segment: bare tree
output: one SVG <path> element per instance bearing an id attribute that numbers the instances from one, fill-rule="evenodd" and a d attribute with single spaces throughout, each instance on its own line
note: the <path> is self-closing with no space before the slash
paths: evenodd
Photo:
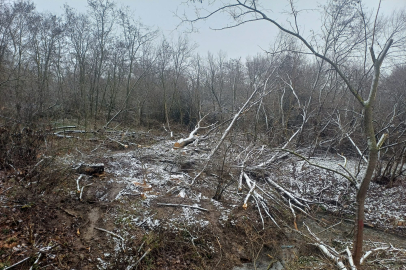
<path id="1" fill-rule="evenodd" d="M 33 18 L 30 25 L 31 37 L 30 41 L 32 50 L 32 57 L 36 71 L 38 95 L 38 107 L 37 112 L 42 113 L 45 109 L 45 100 L 49 99 L 49 95 L 52 72 L 51 71 L 53 61 L 59 58 L 57 48 L 59 39 L 63 38 L 63 31 L 64 31 L 61 19 L 51 14 L 39 14 Z"/>
<path id="2" fill-rule="evenodd" d="M 101 79 L 106 63 L 108 52 L 107 48 L 109 43 L 111 42 L 113 30 L 116 22 L 117 14 L 115 8 L 115 4 L 109 0 L 88 0 L 88 4 L 90 8 L 90 15 L 92 16 L 94 25 L 94 32 L 93 34 L 97 44 L 93 49 L 93 70 L 94 74 L 91 83 L 90 108 L 90 112 L 94 114 L 95 124 L 98 116 L 101 91 Z"/>
<path id="3" fill-rule="evenodd" d="M 22 107 L 27 105 L 23 101 L 24 82 L 23 78 L 25 59 L 27 56 L 29 48 L 29 22 L 33 16 L 35 7 L 33 4 L 27 1 L 20 1 L 13 3 L 11 16 L 13 17 L 12 23 L 8 29 L 10 37 L 12 41 L 12 54 L 11 58 L 12 68 L 14 75 L 13 77 L 14 81 L 14 100 L 17 117 L 22 119 Z"/>
<path id="4" fill-rule="evenodd" d="M 87 127 L 89 114 L 88 109 L 90 106 L 88 96 L 88 80 L 90 68 L 88 64 L 89 62 L 89 54 L 93 40 L 91 36 L 90 26 L 90 22 L 86 15 L 78 13 L 68 6 L 65 6 L 65 20 L 67 28 L 66 29 L 69 45 L 68 45 L 72 50 L 73 54 L 74 70 L 77 70 L 78 75 L 74 81 L 76 82 L 74 88 L 75 89 L 74 97 L 76 97 L 75 104 L 79 112 L 79 122 L 83 116 L 84 118 L 84 126 Z"/>
<path id="5" fill-rule="evenodd" d="M 128 8 L 126 9 L 122 9 L 119 11 L 120 25 L 122 27 L 122 31 L 124 35 L 124 41 L 123 45 L 126 50 L 126 60 L 128 67 L 127 71 L 127 75 L 125 97 L 125 109 L 129 107 L 130 94 L 133 90 L 135 86 L 131 79 L 134 77 L 134 66 L 141 51 L 142 47 L 147 44 L 155 38 L 157 34 L 157 31 L 150 31 L 147 27 L 143 26 L 140 22 L 136 22 L 131 19 L 132 16 Z"/>

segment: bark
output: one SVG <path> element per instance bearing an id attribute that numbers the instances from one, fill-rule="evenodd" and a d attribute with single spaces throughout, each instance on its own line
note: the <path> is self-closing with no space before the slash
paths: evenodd
<path id="1" fill-rule="evenodd" d="M 353 258 L 355 266 L 359 269 L 362 255 L 364 219 L 365 217 L 364 210 L 364 206 L 367 193 L 378 159 L 379 148 L 382 144 L 384 139 L 380 140 L 378 145 L 375 137 L 375 133 L 373 125 L 373 106 L 375 102 L 378 85 L 379 82 L 380 70 L 381 65 L 389 49 L 393 42 L 393 40 L 389 40 L 377 59 L 372 47 L 370 49 L 371 56 L 373 61 L 374 75 L 368 99 L 362 103 L 364 110 L 364 131 L 368 145 L 369 155 L 367 167 L 366 171 L 358 191 L 356 201 L 357 205 L 357 209 L 355 227 L 355 236 L 353 248 Z"/>

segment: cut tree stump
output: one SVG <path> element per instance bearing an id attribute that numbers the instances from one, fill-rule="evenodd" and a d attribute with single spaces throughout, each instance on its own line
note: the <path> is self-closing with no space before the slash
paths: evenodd
<path id="1" fill-rule="evenodd" d="M 103 174 L 104 172 L 104 164 L 83 164 L 79 166 L 76 171 L 80 174 L 84 174 L 94 176 L 99 176 Z"/>

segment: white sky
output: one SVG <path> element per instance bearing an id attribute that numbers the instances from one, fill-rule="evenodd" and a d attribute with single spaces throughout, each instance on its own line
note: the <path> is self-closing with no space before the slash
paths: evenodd
<path id="1" fill-rule="evenodd" d="M 228 22 L 225 15 L 221 15 L 212 18 L 207 21 L 198 24 L 199 32 L 190 34 L 190 40 L 196 42 L 199 46 L 196 51 L 205 57 L 209 51 L 216 55 L 220 50 L 226 53 L 229 58 L 235 58 L 242 57 L 242 59 L 249 55 L 253 56 L 265 49 L 269 48 L 278 32 L 275 26 L 267 22 L 254 22 L 243 25 L 236 28 L 219 31 L 210 30 L 210 27 L 214 28 L 220 25 L 225 26 Z M 186 31 L 185 25 L 177 29 L 176 28 L 180 21 L 174 14 L 177 10 L 181 14 L 185 10 L 188 15 L 193 16 L 193 9 L 187 9 L 187 5 L 179 5 L 186 0 L 115 0 L 118 6 L 128 6 L 133 10 L 136 17 L 145 25 L 159 27 L 164 34 L 170 39 L 171 35 L 176 35 L 177 31 Z M 296 0 L 298 9 L 307 9 L 299 15 L 299 25 L 305 30 L 318 29 L 319 14 L 315 11 L 324 0 Z M 61 14 L 65 3 L 81 12 L 86 10 L 87 0 L 33 0 L 39 12 L 49 11 L 53 13 Z M 276 18 L 282 23 L 286 23 L 286 19 L 282 12 L 289 9 L 288 0 L 264 0 L 259 3 L 265 3 L 270 10 L 267 14 Z M 381 12 L 388 14 L 395 10 L 406 8 L 406 0 L 383 0 L 381 6 Z M 376 10 L 379 0 L 363 0 L 370 9 Z M 209 0 L 203 0 L 204 3 Z"/>

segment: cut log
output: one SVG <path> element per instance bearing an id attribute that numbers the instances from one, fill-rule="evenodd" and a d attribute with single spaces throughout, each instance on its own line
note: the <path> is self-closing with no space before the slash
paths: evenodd
<path id="1" fill-rule="evenodd" d="M 79 166 L 76 171 L 80 174 L 84 174 L 94 176 L 99 176 L 103 174 L 104 172 L 104 164 L 83 164 Z"/>

